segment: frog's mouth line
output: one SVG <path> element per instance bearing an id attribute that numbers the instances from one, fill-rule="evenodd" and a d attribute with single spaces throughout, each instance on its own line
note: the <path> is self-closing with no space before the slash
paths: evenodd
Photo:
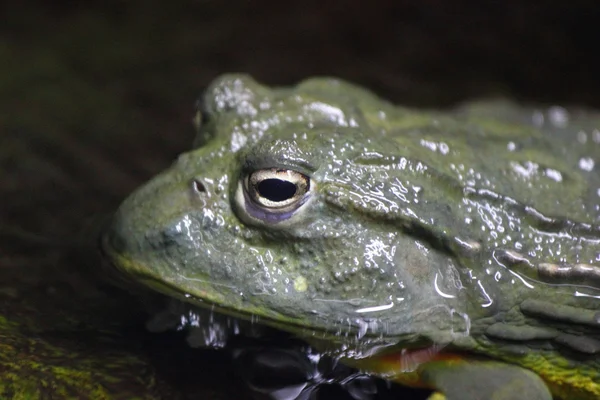
<path id="1" fill-rule="evenodd" d="M 267 326 L 286 332 L 295 333 L 299 333 L 303 336 L 310 336 L 321 339 L 326 339 L 332 341 L 347 341 L 346 336 L 339 334 L 339 330 L 335 329 L 328 329 L 324 327 L 308 323 L 303 324 L 301 321 L 291 319 L 287 317 L 280 318 L 256 313 L 242 309 L 228 306 L 206 297 L 201 297 L 183 293 L 173 285 L 167 282 L 157 280 L 155 277 L 145 275 L 136 280 L 145 286 L 171 297 L 181 300 L 189 304 L 216 312 L 220 314 Z M 358 336 L 358 329 L 349 328 L 345 333 L 349 337 Z"/>
<path id="2" fill-rule="evenodd" d="M 110 239 L 106 236 L 101 239 L 101 251 L 114 270 L 114 276 L 127 280 L 127 284 L 141 285 L 170 297 L 178 299 L 186 303 L 216 312 L 221 314 L 264 325 L 283 331 L 302 334 L 335 341 L 345 338 L 336 333 L 336 330 L 311 324 L 307 321 L 306 323 L 283 316 L 279 318 L 234 307 L 228 306 L 209 295 L 203 297 L 182 292 L 174 283 L 162 280 L 151 274 L 149 269 L 142 264 L 123 254 L 116 251 L 110 244 Z M 358 334 L 358 329 L 349 328 L 347 332 L 350 336 Z"/>
<path id="3" fill-rule="evenodd" d="M 158 281 L 154 278 L 146 275 L 141 281 L 146 286 L 166 295 L 183 301 L 194 306 L 209 309 L 220 314 L 257 324 L 295 335 L 313 345 L 317 342 L 327 343 L 327 350 L 320 348 L 326 352 L 331 351 L 339 357 L 341 353 L 346 354 L 345 346 L 351 347 L 365 343 L 369 343 L 358 352 L 362 356 L 349 357 L 357 362 L 356 367 L 361 368 L 361 360 L 372 358 L 373 356 L 380 357 L 391 365 L 401 365 L 402 371 L 415 371 L 420 364 L 437 359 L 445 345 L 436 344 L 417 335 L 410 334 L 394 336 L 386 339 L 377 334 L 370 335 L 366 334 L 359 336 L 359 328 L 350 328 L 342 334 L 336 329 L 329 329 L 286 319 L 279 319 L 267 316 L 262 316 L 236 308 L 224 306 L 208 299 L 183 294 L 171 285 L 163 281 Z M 343 358 L 348 359 L 347 354 Z"/>
<path id="4" fill-rule="evenodd" d="M 108 246 L 102 249 L 112 262 L 110 263 L 119 277 L 126 279 L 128 283 L 142 286 L 200 308 L 207 309 L 217 313 L 253 323 L 266 326 L 283 332 L 287 332 L 302 337 L 333 344 L 336 348 L 340 345 L 356 345 L 361 342 L 371 342 L 375 346 L 380 344 L 386 347 L 392 344 L 404 343 L 406 348 L 422 348 L 425 344 L 414 335 L 401 335 L 385 340 L 379 335 L 368 333 L 359 336 L 359 328 L 346 326 L 344 331 L 340 333 L 339 325 L 328 329 L 324 324 L 317 325 L 308 321 L 304 322 L 283 316 L 281 318 L 257 313 L 234 307 L 230 307 L 212 299 L 184 293 L 173 284 L 159 279 L 147 273 L 147 269 L 121 254 L 118 254 Z M 124 270 L 123 263 L 129 267 Z"/>

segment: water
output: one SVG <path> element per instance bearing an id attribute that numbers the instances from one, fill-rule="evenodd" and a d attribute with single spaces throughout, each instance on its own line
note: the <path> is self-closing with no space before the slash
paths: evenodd
<path id="1" fill-rule="evenodd" d="M 319 399 L 342 400 L 423 399 L 431 392 L 406 388 L 378 378 L 364 374 L 339 362 L 334 358 L 321 354 L 302 341 L 292 337 L 287 333 L 274 330 L 249 321 L 244 321 L 207 310 L 196 308 L 186 303 L 174 300 L 168 300 L 166 307 L 151 318 L 146 325 L 149 330 L 156 333 L 177 331 L 184 335 L 180 341 L 185 341 L 190 348 L 211 349 L 218 349 L 229 356 L 231 366 L 251 397 L 257 400 L 315 400 Z"/>
<path id="2" fill-rule="evenodd" d="M 303 342 L 283 336 L 277 338 L 259 339 L 238 338 L 229 344 L 233 364 L 241 380 L 246 386 L 252 397 L 257 400 L 366 400 L 401 399 L 425 399 L 431 392 L 402 387 L 385 380 L 364 374 L 342 364 L 330 357 L 319 354 Z"/>

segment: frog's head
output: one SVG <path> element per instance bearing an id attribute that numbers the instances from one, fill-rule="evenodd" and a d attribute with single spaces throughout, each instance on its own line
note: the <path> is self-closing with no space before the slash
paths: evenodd
<path id="1" fill-rule="evenodd" d="M 402 337 L 408 341 L 424 338 L 446 342 L 469 329 L 456 259 L 446 252 L 436 233 L 420 227 L 410 205 L 418 204 L 423 187 L 409 184 L 402 174 L 420 178 L 419 166 L 406 159 L 386 157 L 394 147 L 375 120 L 384 120 L 386 110 L 391 107 L 364 90 L 332 79 L 310 79 L 291 89 L 269 89 L 244 76 L 226 76 L 216 81 L 205 93 L 199 137 L 203 145 L 180 156 L 173 166 L 133 193 L 120 207 L 104 240 L 105 249 L 118 267 L 156 289 L 191 302 L 301 333 L 317 332 L 354 337 Z"/>

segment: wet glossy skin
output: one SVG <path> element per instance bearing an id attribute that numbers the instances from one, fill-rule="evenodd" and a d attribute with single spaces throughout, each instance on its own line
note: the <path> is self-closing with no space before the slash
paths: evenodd
<path id="1" fill-rule="evenodd" d="M 501 377 L 504 365 L 520 365 L 542 377 L 554 393 L 571 398 L 595 398 L 600 395 L 600 196 L 600 115 L 568 112 L 562 109 L 523 110 L 506 103 L 474 103 L 447 114 L 394 107 L 361 88 L 336 80 L 310 79 L 292 88 L 270 89 L 244 76 L 226 76 L 214 82 L 205 95 L 196 148 L 180 156 L 173 166 L 131 195 L 119 209 L 103 245 L 118 267 L 158 290 L 190 302 L 292 331 L 368 370 L 406 382 L 436 387 L 454 399 L 452 390 L 469 391 L 467 380 L 445 378 L 449 369 L 473 380 L 473 372 L 454 367 L 467 357 L 482 355 L 498 360 L 489 369 Z M 516 387 L 508 399 L 523 393 Z M 547 398 L 542 387 L 538 398 Z"/>

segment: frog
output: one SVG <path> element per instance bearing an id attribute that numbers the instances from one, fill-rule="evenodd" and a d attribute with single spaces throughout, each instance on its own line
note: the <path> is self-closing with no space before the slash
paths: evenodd
<path id="1" fill-rule="evenodd" d="M 102 236 L 102 249 L 120 274 L 166 295 L 198 307 L 287 332 L 365 372 L 407 385 L 432 389 L 431 399 L 600 399 L 600 197 L 600 114 L 592 110 L 526 106 L 500 99 L 470 101 L 450 109 L 404 107 L 385 100 L 366 88 L 332 77 L 311 77 L 292 86 L 269 87 L 244 74 L 226 74 L 214 80 L 203 93 L 194 122 L 197 132 L 192 149 L 180 155 L 173 164 L 125 199 Z"/>

